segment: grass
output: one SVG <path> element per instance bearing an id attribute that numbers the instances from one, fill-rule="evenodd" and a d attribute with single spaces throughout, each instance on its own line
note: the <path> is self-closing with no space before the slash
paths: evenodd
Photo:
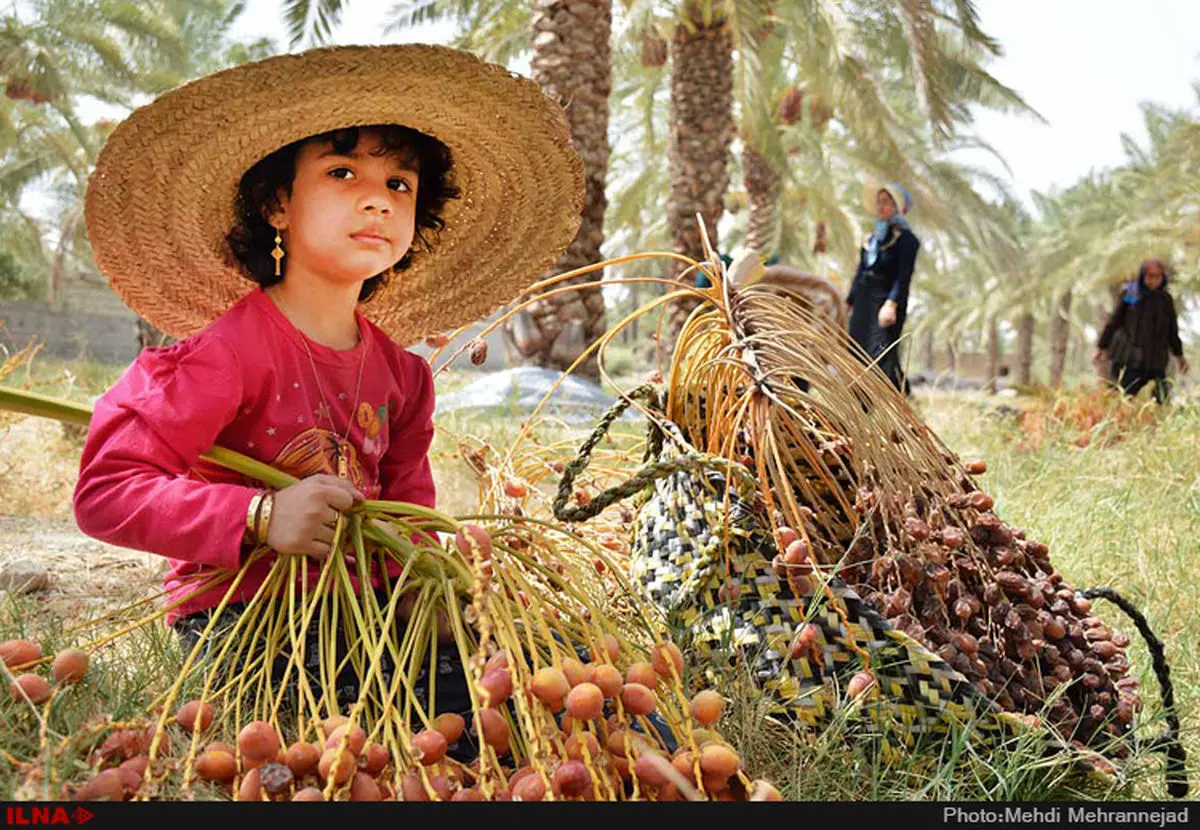
<path id="1" fill-rule="evenodd" d="M 1106 782 L 1083 775 L 1060 756 L 1044 757 L 1037 743 L 1029 738 L 1014 738 L 990 752 L 973 745 L 962 731 L 918 742 L 914 751 L 887 760 L 880 751 L 880 736 L 860 719 L 839 715 L 826 729 L 801 735 L 764 717 L 748 690 L 749 684 L 740 679 L 732 682 L 732 711 L 719 725 L 720 732 L 743 751 L 749 769 L 775 783 L 787 800 L 810 801 L 1040 801 L 1130 799 L 1148 773 L 1144 767 L 1125 780 Z"/>
<path id="2" fill-rule="evenodd" d="M 4 441 L 0 455 L 0 502 L 3 514 L 51 519 L 64 519 L 71 517 L 70 502 L 85 433 L 81 428 L 40 419 L 20 418 L 0 411 L 0 440 Z M 25 352 L 8 355 L 0 353 L 0 383 L 37 393 L 86 403 L 101 394 L 119 378 L 125 366 L 80 361 L 68 362 Z"/>
<path id="3" fill-rule="evenodd" d="M 1052 559 L 1072 587 L 1111 586 L 1140 608 L 1166 646 L 1193 784 L 1200 743 L 1196 711 L 1200 687 L 1200 655 L 1193 623 L 1200 611 L 1200 450 L 1200 407 L 1172 406 L 1155 425 L 1128 431 L 1117 444 L 1079 448 L 1069 435 L 1046 435 L 1035 451 L 1021 448 L 1021 435 L 1012 417 L 996 412 L 996 397 L 919 394 L 914 403 L 944 442 L 965 458 L 982 457 L 989 463 L 979 485 L 996 499 L 996 514 L 1050 546 Z M 1129 780 L 1082 789 L 1058 767 L 1046 766 L 1033 746 L 1015 746 L 1003 752 L 975 756 L 963 741 L 946 740 L 917 759 L 884 764 L 870 739 L 843 740 L 862 727 L 848 721 L 801 740 L 767 721 L 742 680 L 723 689 L 732 701 L 718 729 L 741 748 L 749 770 L 776 783 L 788 798 L 807 800 L 1039 800 L 1053 798 L 1166 798 L 1159 755 L 1134 765 Z M 0 749 L 19 758 L 33 758 L 43 727 L 53 745 L 102 713 L 120 718 L 134 715 L 175 674 L 181 659 L 174 641 L 158 628 L 133 633 L 96 657 L 97 671 L 53 703 L 44 727 L 29 706 L 0 701 Z M 0 494 L 8 514 L 69 518 L 60 497 L 44 494 L 71 490 L 80 445 L 55 425 L 14 442 L 31 421 L 10 419 L 0 425 L 9 432 L 0 448 Z M 504 417 L 442 417 L 432 453 L 441 510 L 454 514 L 473 512 L 478 502 L 478 480 L 459 455 L 459 443 L 505 448 L 521 429 L 521 418 L 512 412 Z M 82 400 L 105 389 L 121 369 L 37 361 L 9 376 L 8 383 Z M 67 642 L 61 621 L 38 613 L 34 599 L 10 600 L 0 611 L 0 638 L 36 633 L 51 648 Z M 1128 653 L 1146 705 L 1142 717 L 1153 721 L 1161 709 L 1147 651 L 1130 622 L 1112 605 L 1097 599 L 1094 613 L 1134 638 Z M 539 442 L 570 460 L 582 430 L 563 427 L 539 430 Z M 29 793 L 21 774 L 0 753 L 0 794 Z M 56 775 L 81 776 L 81 753 L 67 753 L 55 763 Z M 468 382 L 466 372 L 439 382 L 439 391 Z M 35 473 L 45 477 L 36 487 L 29 483 Z"/>
<path id="4" fill-rule="evenodd" d="M 8 385 L 51 396 L 77 401 L 86 401 L 101 394 L 119 379 L 126 367 L 122 365 L 84 361 L 72 361 L 32 354 L 17 362 L 12 372 L 3 381 Z M 0 352 L 0 363 L 8 356 Z"/>
<path id="5" fill-rule="evenodd" d="M 61 687 L 49 703 L 39 707 L 5 698 L 0 707 L 0 793 L 4 799 L 41 800 L 63 798 L 63 784 L 78 784 L 90 776 L 89 754 L 100 748 L 106 738 L 123 727 L 150 727 L 157 715 L 147 712 L 147 702 L 165 691 L 183 669 L 185 657 L 176 638 L 166 627 L 152 625 L 139 628 L 92 653 L 86 678 L 78 685 Z M 0 640 L 18 636 L 36 636 L 48 655 L 78 642 L 64 620 L 45 617 L 28 597 L 10 597 L 0 612 Z M 180 757 L 187 752 L 188 742 L 179 734 L 173 735 L 171 756 Z M 201 799 L 222 797 L 213 787 L 202 783 L 192 796 Z M 195 671 L 183 694 L 194 695 L 202 681 L 201 673 Z M 11 762 L 15 759 L 36 761 L 31 767 L 18 767 Z M 92 630 L 79 637 L 91 640 Z M 36 629 L 29 623 L 36 619 Z"/>
<path id="6" fill-rule="evenodd" d="M 1018 450 L 1019 434 L 1011 418 L 990 414 L 993 405 L 983 398 L 930 397 L 920 402 L 932 427 L 950 447 L 965 457 L 982 457 L 988 462 L 988 470 L 980 479 L 980 487 L 994 496 L 996 514 L 1049 545 L 1052 560 L 1073 588 L 1111 587 L 1131 601 L 1165 644 L 1192 778 L 1200 748 L 1197 713 L 1200 656 L 1195 637 L 1200 591 L 1200 459 L 1196 436 L 1200 434 L 1200 407 L 1186 400 L 1165 410 L 1155 425 L 1125 431 L 1120 442 L 1105 446 L 1077 447 L 1071 429 L 1041 442 L 1036 452 Z M 1158 685 L 1151 671 L 1149 654 L 1130 621 L 1112 604 L 1097 599 L 1092 611 L 1134 638 L 1129 653 L 1147 711 L 1158 710 Z"/>

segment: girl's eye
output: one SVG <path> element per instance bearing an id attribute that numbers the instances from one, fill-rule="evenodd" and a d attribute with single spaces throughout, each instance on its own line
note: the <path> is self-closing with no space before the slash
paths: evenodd
<path id="1" fill-rule="evenodd" d="M 393 190 L 403 192 L 411 192 L 413 188 L 407 179 L 399 177 L 395 177 L 388 180 L 388 187 Z M 355 178 L 355 174 L 350 168 L 344 167 L 338 167 L 329 171 L 329 175 L 335 178 L 346 180 Z"/>

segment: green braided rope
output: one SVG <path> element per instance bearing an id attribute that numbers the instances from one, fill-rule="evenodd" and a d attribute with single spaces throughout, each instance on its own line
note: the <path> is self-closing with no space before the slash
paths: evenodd
<path id="1" fill-rule="evenodd" d="M 564 509 L 569 498 L 577 476 L 590 463 L 592 451 L 608 432 L 612 425 L 628 408 L 635 399 L 645 399 L 649 406 L 654 407 L 658 402 L 657 394 L 652 384 L 643 384 L 630 392 L 627 397 L 619 400 L 609 407 L 580 448 L 575 459 L 566 468 L 560 481 L 553 507 L 556 517 Z"/>
<path id="2" fill-rule="evenodd" d="M 753 476 L 741 465 L 724 458 L 695 452 L 685 452 L 668 460 L 659 460 L 647 464 L 624 483 L 608 488 L 587 504 L 580 506 L 567 506 L 576 478 L 590 464 L 592 451 L 634 399 L 645 399 L 652 409 L 660 409 L 660 399 L 653 385 L 645 384 L 636 388 L 609 408 L 580 447 L 576 457 L 565 468 L 553 505 L 553 511 L 557 520 L 565 522 L 585 521 L 598 515 L 608 507 L 640 492 L 657 480 L 681 471 L 698 473 L 708 468 L 724 473 L 727 480 L 737 478 L 738 494 L 743 500 L 752 501 L 756 486 Z M 684 448 L 690 448 L 676 426 L 668 421 L 660 425 L 651 419 L 646 459 L 661 457 L 666 430 L 670 431 L 672 439 Z"/>
<path id="3" fill-rule="evenodd" d="M 727 479 L 736 478 L 739 484 L 738 495 L 745 501 L 752 501 L 754 497 L 755 482 L 749 471 L 737 463 L 721 457 L 695 453 L 688 453 L 672 458 L 652 463 L 645 466 L 624 483 L 609 488 L 583 506 L 568 506 L 556 499 L 554 506 L 554 512 L 557 519 L 564 522 L 579 522 L 592 518 L 611 505 L 640 492 L 657 480 L 684 471 L 697 475 L 707 468 L 724 473 Z"/>

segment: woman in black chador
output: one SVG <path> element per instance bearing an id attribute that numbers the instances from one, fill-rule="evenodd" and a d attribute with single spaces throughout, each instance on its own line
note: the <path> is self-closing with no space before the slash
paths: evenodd
<path id="1" fill-rule="evenodd" d="M 1141 264 L 1137 278 L 1125 286 L 1099 338 L 1094 360 L 1099 363 L 1109 361 L 1111 365 L 1111 378 L 1126 394 L 1135 395 L 1146 385 L 1153 383 L 1155 399 L 1161 405 L 1167 398 L 1166 370 L 1171 353 L 1178 358 L 1181 373 L 1188 372 L 1188 364 L 1183 355 L 1176 310 L 1171 296 L 1167 290 L 1167 275 L 1164 263 L 1158 259 L 1148 259 Z"/>

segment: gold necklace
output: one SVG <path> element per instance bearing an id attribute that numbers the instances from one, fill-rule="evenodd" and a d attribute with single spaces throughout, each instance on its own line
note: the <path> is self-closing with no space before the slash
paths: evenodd
<path id="1" fill-rule="evenodd" d="M 308 345 L 306 336 L 298 330 L 302 343 L 308 356 L 324 410 L 324 414 L 336 439 L 337 429 L 332 417 L 332 410 L 325 395 L 310 347 Z M 348 443 L 348 437 L 353 425 L 355 412 L 358 406 L 367 350 L 367 344 L 364 339 L 362 343 L 363 351 L 361 357 L 353 404 L 348 415 L 346 428 L 342 438 L 343 443 Z M 348 461 L 342 450 L 342 444 L 335 441 L 334 450 L 337 462 L 337 473 L 340 478 L 349 479 Z"/>
<path id="2" fill-rule="evenodd" d="M 324 410 L 325 416 L 335 437 L 334 451 L 337 462 L 337 473 L 339 477 L 349 479 L 348 460 L 342 450 L 342 444 L 336 441 L 337 429 L 332 417 L 332 411 L 324 392 L 307 337 L 299 328 L 292 323 L 308 356 Z M 348 416 L 346 428 L 342 438 L 342 443 L 349 443 L 348 437 L 353 425 L 355 412 L 358 406 L 367 349 L 367 345 L 364 340 L 356 386 L 354 402 Z M 285 317 L 287 316 L 278 300 L 272 296 L 272 301 Z M 360 330 L 360 342 L 363 340 Z"/>

